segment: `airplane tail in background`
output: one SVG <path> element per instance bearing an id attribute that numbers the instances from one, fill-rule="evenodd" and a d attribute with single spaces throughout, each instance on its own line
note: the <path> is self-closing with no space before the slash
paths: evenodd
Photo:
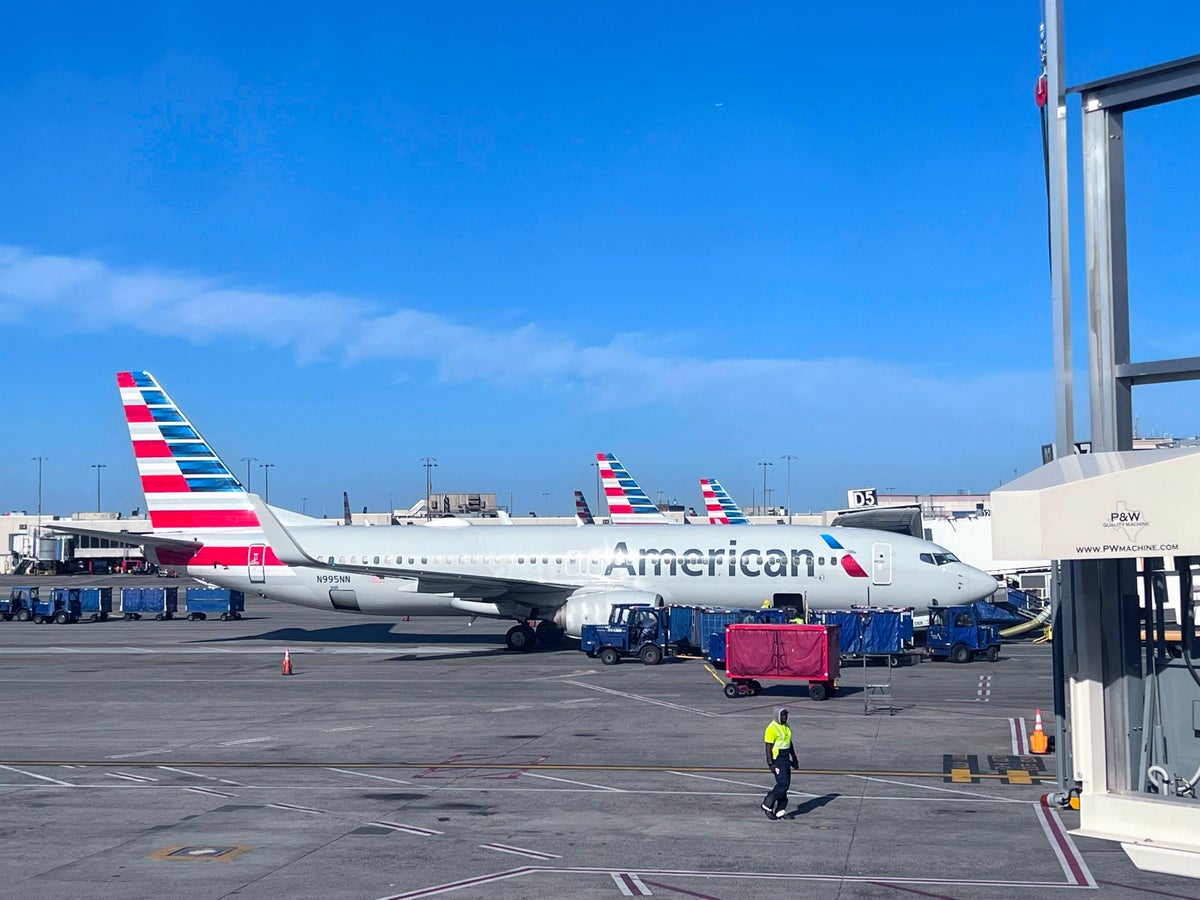
<path id="1" fill-rule="evenodd" d="M 610 453 L 597 453 L 600 476 L 612 524 L 671 524 L 671 520 L 660 511 L 614 455 Z"/>
<path id="2" fill-rule="evenodd" d="M 576 509 L 576 516 L 582 524 L 589 525 L 595 524 L 593 516 L 582 492 L 577 490 L 574 492 Z"/>
<path id="3" fill-rule="evenodd" d="M 746 525 L 751 524 L 748 518 L 716 479 L 705 479 L 701 478 L 700 482 L 709 524 L 723 524 Z"/>
<path id="4" fill-rule="evenodd" d="M 151 375 L 147 372 L 118 372 L 117 380 L 145 498 L 148 515 L 154 531 L 220 533 L 260 530 L 259 520 L 242 485 Z"/>
<path id="5" fill-rule="evenodd" d="M 348 492 L 343 491 L 343 521 L 345 525 L 352 525 L 352 514 L 350 508 L 348 497 Z"/>

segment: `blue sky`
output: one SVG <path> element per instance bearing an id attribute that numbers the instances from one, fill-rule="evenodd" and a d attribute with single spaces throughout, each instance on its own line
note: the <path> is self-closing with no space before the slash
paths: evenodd
<path id="1" fill-rule="evenodd" d="M 0 509 L 36 507 L 37 455 L 45 455 L 43 508 L 62 513 L 95 507 L 95 463 L 104 463 L 104 507 L 128 510 L 143 503 L 114 387 L 116 370 L 151 370 L 238 473 L 246 455 L 271 464 L 271 502 L 336 515 L 345 489 L 356 507 L 406 506 L 425 493 L 421 456 L 436 456 L 435 490 L 494 491 L 517 512 L 568 513 L 573 488 L 594 494 L 594 451 L 615 451 L 653 496 L 699 506 L 698 477 L 717 476 L 746 505 L 768 459 L 773 500 L 783 502 L 789 453 L 795 510 L 838 507 L 853 486 L 916 492 L 986 491 L 1040 463 L 1039 446 L 1053 438 L 1052 363 L 1043 170 L 1033 87 L 1038 70 L 1038 3 L 999 4 L 565 4 L 356 5 L 121 4 L 116 10 L 64 3 L 11 9 L 0 40 L 0 318 L 10 412 L 0 422 Z M 1134 357 L 1196 356 L 1197 100 L 1129 116 L 1128 171 Z M 1200 8 L 1192 3 L 1113 3 L 1066 6 L 1068 83 L 1077 83 L 1199 52 Z M 1141 432 L 1199 433 L 1196 390 L 1184 384 L 1134 394 Z M 1082 218 L 1072 224 L 1079 438 L 1086 437 L 1086 331 Z M 1079 210 L 1078 112 L 1071 117 L 1073 199 Z"/>

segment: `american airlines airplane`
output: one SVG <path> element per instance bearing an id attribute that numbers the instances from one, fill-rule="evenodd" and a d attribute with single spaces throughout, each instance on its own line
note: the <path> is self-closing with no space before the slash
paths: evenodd
<path id="1" fill-rule="evenodd" d="M 994 593 L 996 581 L 937 545 L 905 535 L 839 527 L 759 526 L 752 530 L 644 525 L 570 528 L 559 525 L 490 526 L 459 519 L 434 520 L 429 526 L 345 526 L 271 507 L 247 491 L 152 376 L 145 372 L 122 372 L 117 379 L 152 526 L 152 534 L 120 536 L 143 546 L 150 560 L 182 570 L 199 581 L 306 607 L 389 617 L 463 615 L 515 620 L 505 639 L 512 650 L 531 650 L 535 644 L 579 635 L 583 624 L 606 622 L 613 603 L 679 603 L 728 606 L 786 605 L 813 609 L 839 609 L 853 605 L 908 606 L 970 602 Z M 61 531 L 93 534 L 83 528 L 65 527 Z"/>
<path id="2" fill-rule="evenodd" d="M 751 524 L 749 519 L 719 482 L 715 478 L 711 479 L 700 478 L 700 484 L 705 504 L 705 509 L 709 524 L 722 524 L 745 525 Z"/>

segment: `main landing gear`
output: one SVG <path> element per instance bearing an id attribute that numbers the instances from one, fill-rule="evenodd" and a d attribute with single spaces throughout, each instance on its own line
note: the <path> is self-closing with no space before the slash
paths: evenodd
<path id="1" fill-rule="evenodd" d="M 552 621 L 544 620 L 537 623 L 536 630 L 527 623 L 522 622 L 512 627 L 506 634 L 506 645 L 509 650 L 524 652 L 530 652 L 539 642 L 548 646 L 556 645 L 563 639 L 565 632 Z"/>

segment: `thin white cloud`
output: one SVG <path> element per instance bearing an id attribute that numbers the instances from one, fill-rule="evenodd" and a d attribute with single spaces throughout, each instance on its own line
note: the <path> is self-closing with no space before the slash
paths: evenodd
<path id="1" fill-rule="evenodd" d="M 535 324 L 490 330 L 417 309 L 381 309 L 378 304 L 327 293 L 293 294 L 230 285 L 213 278 L 159 270 L 119 271 L 98 260 L 36 254 L 22 248 L 0 245 L 0 320 L 16 322 L 37 316 L 53 318 L 60 327 L 89 331 L 128 329 L 200 343 L 231 339 L 289 349 L 303 361 L 330 359 L 351 363 L 378 359 L 428 366 L 442 382 L 491 382 L 508 386 L 584 390 L 592 403 L 609 408 L 652 407 L 655 403 L 695 404 L 698 437 L 704 438 L 704 421 L 715 416 L 728 423 L 727 434 L 756 418 L 820 421 L 824 425 L 879 431 L 891 428 L 911 429 L 914 419 L 938 423 L 940 429 L 982 424 L 982 408 L 1011 406 L 1011 397 L 1049 393 L 1047 375 L 1034 371 L 964 377 L 961 373 L 933 374 L 909 367 L 857 358 L 799 359 L 705 359 L 661 356 L 640 335 L 616 334 L 590 346 Z"/>

